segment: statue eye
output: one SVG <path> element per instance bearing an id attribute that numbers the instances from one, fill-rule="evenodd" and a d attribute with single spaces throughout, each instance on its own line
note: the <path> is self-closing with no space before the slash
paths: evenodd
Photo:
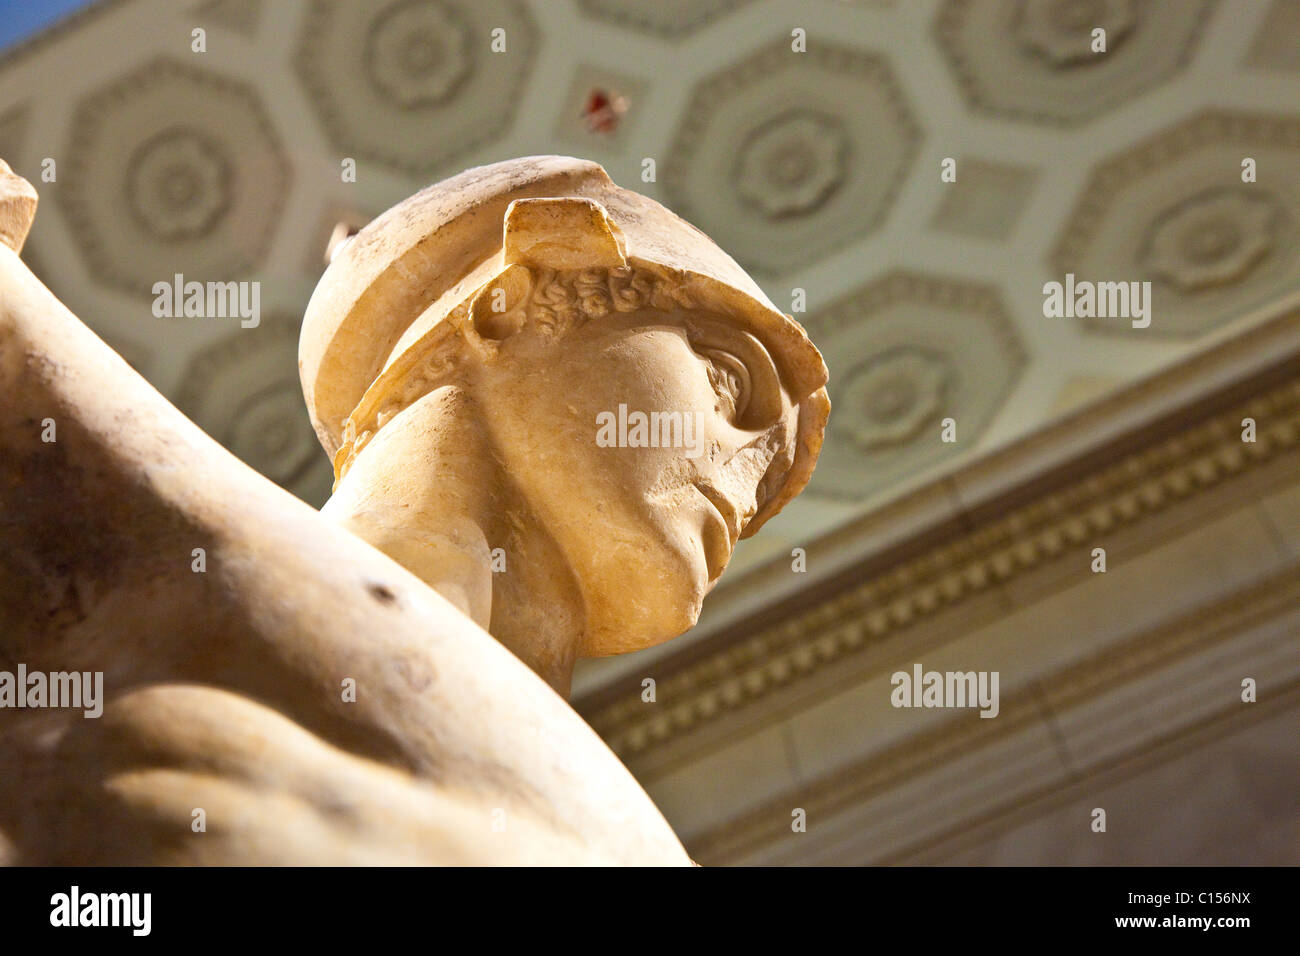
<path id="1" fill-rule="evenodd" d="M 718 394 L 728 403 L 731 421 L 738 423 L 742 419 L 749 403 L 751 391 L 751 384 L 749 372 L 744 363 L 728 352 L 716 349 L 701 349 L 700 352 L 707 360 L 706 368 L 710 383 Z"/>

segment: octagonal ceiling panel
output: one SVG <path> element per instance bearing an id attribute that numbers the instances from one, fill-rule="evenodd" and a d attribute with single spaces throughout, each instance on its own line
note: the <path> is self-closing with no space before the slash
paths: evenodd
<path id="1" fill-rule="evenodd" d="M 297 370 L 299 322 L 297 315 L 273 314 L 264 317 L 257 328 L 235 330 L 193 354 L 183 374 L 175 403 L 200 427 L 246 463 L 306 501 L 324 500 L 330 492 L 334 473 L 322 456 L 318 440 L 305 412 Z"/>
<path id="2" fill-rule="evenodd" d="M 899 271 L 863 286 L 809 317 L 805 325 L 827 358 L 834 411 L 809 493 L 848 501 L 867 498 L 874 492 L 973 446 L 1016 382 L 1027 359 L 996 289 L 985 284 Z M 956 420 L 956 442 L 942 441 L 941 422 L 947 417 Z"/>
<path id="3" fill-rule="evenodd" d="M 287 162 L 254 88 L 167 58 L 150 62 L 82 99 L 75 109 L 62 187 L 55 192 L 68 217 L 72 236 L 98 281 L 147 297 L 154 283 L 182 273 L 205 282 L 243 275 L 260 261 L 272 237 L 289 177 Z"/>
<path id="4" fill-rule="evenodd" d="M 1169 78 L 1187 61 L 1200 29 L 1209 16 L 1213 0 L 1178 0 L 1172 3 L 1143 0 L 948 0 L 935 22 L 936 35 L 969 101 L 977 108 L 1030 120 L 1065 124 L 1084 120 L 1125 102 Z M 1105 30 L 1105 53 L 1093 53 L 1093 29 Z"/>
<path id="5" fill-rule="evenodd" d="M 793 52 L 787 37 L 705 79 L 695 90 L 667 155 L 665 183 L 670 207 L 705 231 L 744 266 L 774 276 L 813 262 L 879 225 L 916 152 L 921 132 L 884 57 L 843 46 L 818 44 L 817 55 Z"/>
<path id="6" fill-rule="evenodd" d="M 536 49 L 536 28 L 525 6 L 515 0 L 398 0 L 361 4 L 316 0 L 309 8 L 296 59 L 297 68 L 335 148 L 344 156 L 369 158 L 410 174 L 427 174 L 500 134 L 510 123 Z M 505 51 L 492 52 L 493 30 L 504 29 Z"/>
<path id="7" fill-rule="evenodd" d="M 1137 338 L 1146 334 L 1193 337 L 1300 284 L 1300 116 L 1280 116 L 1212 111 L 1195 116 L 1133 146 L 1098 166 L 1062 232 L 1050 259 L 1055 273 L 1096 281 L 1151 280 L 1152 312 L 1150 328 L 1134 329 L 1126 319 L 1080 319 L 1089 329 Z M 1254 159 L 1256 182 L 1242 182 L 1242 160 Z"/>

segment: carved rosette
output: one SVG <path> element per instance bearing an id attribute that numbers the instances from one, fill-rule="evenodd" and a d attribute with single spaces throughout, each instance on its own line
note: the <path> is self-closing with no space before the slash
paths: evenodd
<path id="1" fill-rule="evenodd" d="M 664 176 L 668 206 L 708 234 L 749 270 L 779 276 L 833 252 L 881 225 L 915 155 L 921 132 L 885 58 L 850 46 L 821 42 L 816 57 L 792 54 L 787 36 L 711 75 L 697 86 L 665 159 Z"/>
<path id="2" fill-rule="evenodd" d="M 1134 29 L 1137 22 L 1137 9 L 1134 0 L 1022 0 L 1016 22 L 1016 36 L 1024 47 L 1043 57 L 1055 67 L 1068 67 L 1100 62 L 1092 47 L 1092 31 L 1097 28 L 1105 29 L 1107 53 L 1113 53 Z"/>
<path id="3" fill-rule="evenodd" d="M 274 131 L 254 90 L 245 84 L 167 59 L 152 61 L 84 97 L 74 110 L 66 161 L 60 160 L 60 185 L 53 195 L 69 219 L 70 231 L 95 279 L 141 296 L 151 296 L 153 284 L 179 273 L 198 281 L 219 281 L 243 277 L 256 268 L 270 241 L 289 182 L 288 167 Z"/>
<path id="4" fill-rule="evenodd" d="M 453 10 L 440 3 L 423 0 L 407 0 L 397 6 L 387 8 L 372 22 L 365 49 L 365 68 L 372 83 L 391 102 L 404 109 L 422 109 L 448 101 L 471 72 L 474 62 L 469 50 L 470 36 L 468 25 Z"/>
<path id="5" fill-rule="evenodd" d="M 1143 264 L 1156 277 L 1166 280 L 1184 292 L 1192 292 L 1241 281 L 1268 256 L 1275 244 L 1279 210 L 1271 197 L 1259 193 L 1247 195 L 1242 192 L 1217 189 L 1195 196 L 1156 219 L 1150 230 Z"/>
<path id="6" fill-rule="evenodd" d="M 809 492 L 824 497 L 850 501 L 867 499 L 884 488 L 917 479 L 948 456 L 979 446 L 981 436 L 1017 382 L 1028 360 L 997 290 L 984 284 L 910 272 L 895 272 L 864 285 L 806 318 L 805 326 L 826 357 L 830 372 L 830 395 L 835 408 Z M 943 442 L 941 422 L 947 416 L 957 420 L 957 443 Z"/>
<path id="7" fill-rule="evenodd" d="M 1063 227 L 1049 257 L 1051 273 L 1059 280 L 1068 273 L 1095 281 L 1149 281 L 1151 285 L 1151 325 L 1137 330 L 1126 321 L 1100 317 L 1077 320 L 1086 327 L 1109 335 L 1194 337 L 1238 317 L 1260 303 L 1285 294 L 1300 286 L 1300 183 L 1294 176 L 1270 175 L 1259 182 L 1233 182 L 1245 156 L 1256 162 L 1258 170 L 1288 170 L 1300 160 L 1300 121 L 1293 117 L 1241 111 L 1206 110 L 1141 140 L 1097 165 Z"/>
<path id="8" fill-rule="evenodd" d="M 200 129 L 179 126 L 165 130 L 144 142 L 135 150 L 129 162 L 126 195 L 128 207 L 143 227 L 161 240 L 191 239 L 207 234 L 228 209 L 232 198 L 232 163 L 225 147 Z"/>
<path id="9" fill-rule="evenodd" d="M 302 413 L 301 389 L 294 379 L 274 383 L 242 399 L 235 407 L 220 439 L 236 455 L 278 483 L 290 487 L 320 458 L 318 442 Z"/>
<path id="10" fill-rule="evenodd" d="M 841 414 L 847 419 L 850 436 L 865 451 L 904 444 L 915 438 L 926 425 L 937 422 L 944 407 L 945 393 L 953 377 L 953 369 L 947 356 L 924 349 L 906 347 L 873 357 L 848 373 L 838 391 L 847 409 Z"/>
<path id="11" fill-rule="evenodd" d="M 264 316 L 258 328 L 238 329 L 195 353 L 184 371 L 175 403 L 203 429 L 244 462 L 309 502 L 319 506 L 328 495 L 332 476 L 306 412 L 296 371 L 298 322 L 291 316 L 276 314 Z"/>
<path id="12" fill-rule="evenodd" d="M 537 46 L 537 30 L 523 0 L 378 0 L 366 3 L 339 3 L 334 0 L 314 0 L 309 4 L 294 63 L 328 138 L 340 156 L 372 160 L 398 171 L 423 177 L 495 138 L 510 125 Z"/>
<path id="13" fill-rule="evenodd" d="M 834 117 L 807 111 L 793 111 L 776 118 L 754 131 L 741 147 L 737 158 L 736 187 L 741 197 L 769 218 L 804 215 L 815 211 L 843 184 L 849 144 L 842 122 Z"/>
<path id="14" fill-rule="evenodd" d="M 935 21 L 935 36 L 970 104 L 978 109 L 1041 123 L 1075 124 L 1132 101 L 1135 97 L 1172 77 L 1189 61 L 1201 31 L 1210 18 L 1214 0 L 1179 0 L 1165 3 L 1142 0 L 945 0 Z M 1093 29 L 1105 29 L 1105 52 L 1093 51 Z"/>

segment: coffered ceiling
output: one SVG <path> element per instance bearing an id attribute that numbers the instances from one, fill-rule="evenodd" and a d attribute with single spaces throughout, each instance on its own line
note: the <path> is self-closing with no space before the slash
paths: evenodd
<path id="1" fill-rule="evenodd" d="M 40 189 L 43 204 L 24 257 L 69 306 L 199 424 L 253 466 L 316 505 L 327 497 L 331 472 L 308 424 L 297 386 L 296 329 L 336 223 L 361 224 L 416 189 L 465 167 L 530 153 L 563 152 L 600 160 L 617 181 L 652 195 L 702 228 L 748 268 L 782 309 L 797 310 L 831 367 L 832 418 L 823 460 L 807 492 L 738 553 L 726 587 L 739 594 L 749 570 L 953 467 L 1238 330 L 1234 319 L 1300 284 L 1300 5 L 1292 0 L 909 0 L 868 2 L 769 0 L 276 0 L 106 0 L 0 58 L 0 154 Z M 155 318 L 150 288 L 180 272 L 189 280 L 259 280 L 263 318 L 256 329 L 234 319 Z M 1152 282 L 1153 320 L 1044 318 L 1042 285 L 1068 273 L 1096 280 Z M 1091 51 L 1092 28 L 1106 29 L 1107 52 Z M 940 441 L 942 419 L 956 420 L 957 442 Z M 1254 159 L 1257 182 L 1242 182 L 1243 159 Z M 206 52 L 191 49 L 194 29 L 206 30 Z M 343 160 L 356 160 L 356 182 L 341 176 Z M 940 177 L 947 158 L 956 160 L 956 182 Z M 806 33 L 806 53 L 792 50 L 794 30 Z"/>

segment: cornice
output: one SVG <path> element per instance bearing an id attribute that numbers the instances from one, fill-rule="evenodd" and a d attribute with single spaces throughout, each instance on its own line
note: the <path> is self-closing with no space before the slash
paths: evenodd
<path id="1" fill-rule="evenodd" d="M 1226 642 L 1242 632 L 1284 614 L 1300 612 L 1300 560 L 1213 605 L 1175 618 L 1038 682 L 1039 695 L 1022 695 L 1005 702 L 997 721 L 953 720 L 777 797 L 690 841 L 690 854 L 708 866 L 738 859 L 787 834 L 790 807 L 803 807 L 812 818 L 826 819 L 906 780 L 938 767 L 949 759 L 992 746 L 1019 733 L 1041 718 L 1040 700 L 1047 699 L 1058 714 L 1097 698 L 1113 689 L 1153 673 L 1166 664 Z M 1100 767 L 1084 769 L 1081 778 L 1183 736 L 1187 727 L 1153 740 L 1141 739 L 1126 754 L 1106 760 Z M 1023 803 L 1059 789 L 1059 780 L 1044 783 L 1024 782 L 1031 795 L 1006 794 L 1006 803 Z M 1230 697 L 1213 719 L 1192 721 L 1195 731 L 1229 720 L 1244 706 Z M 953 820 L 951 833 L 970 828 L 969 820 Z M 983 810 L 984 818 L 1006 812 L 1006 805 Z M 1270 695 L 1281 700 L 1293 687 L 1274 688 Z M 938 843 L 946 837 L 940 835 L 925 838 L 927 843 Z M 911 850 L 891 855 L 906 856 Z"/>

